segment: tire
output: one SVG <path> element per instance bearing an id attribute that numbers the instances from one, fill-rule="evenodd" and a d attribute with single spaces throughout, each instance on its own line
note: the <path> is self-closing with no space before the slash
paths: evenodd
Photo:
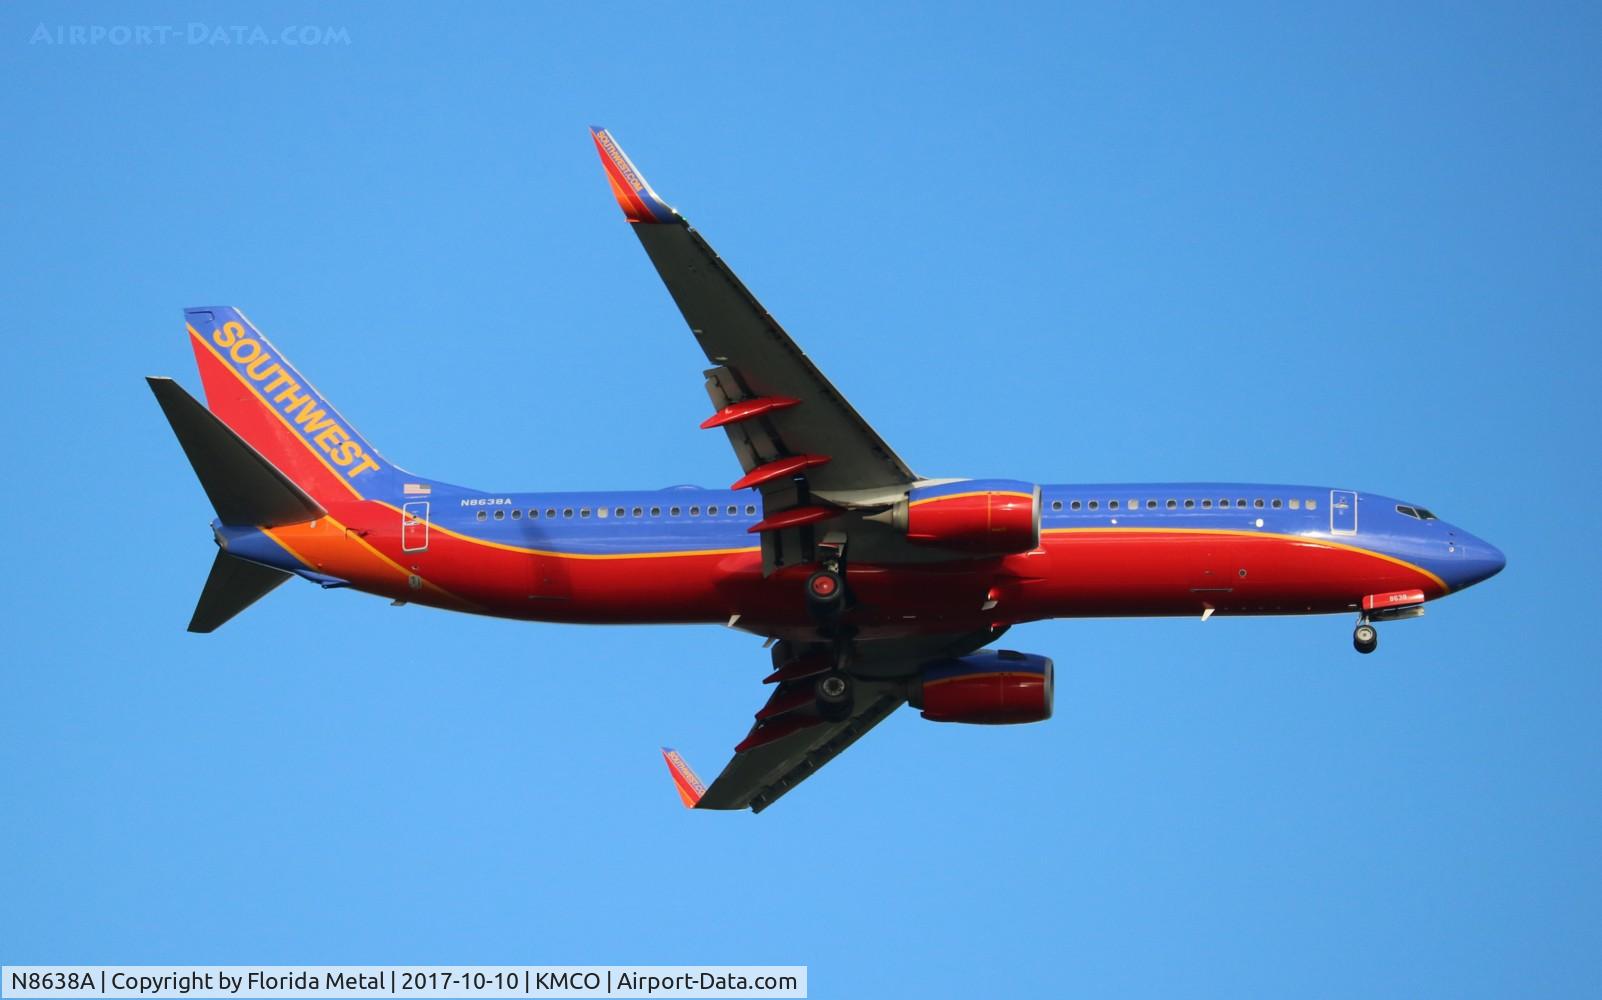
<path id="1" fill-rule="evenodd" d="M 1372 625 L 1365 623 L 1357 626 L 1353 634 L 1353 646 L 1359 653 L 1368 654 L 1374 652 L 1377 647 L 1378 641 L 1377 631 Z"/>
<path id="2" fill-rule="evenodd" d="M 819 620 L 827 620 L 838 614 L 845 607 L 845 585 L 841 575 L 829 570 L 820 570 L 810 575 L 805 584 L 805 593 L 808 605 Z"/>
<path id="3" fill-rule="evenodd" d="M 821 676 L 813 686 L 819 712 L 827 721 L 842 721 L 850 716 L 854 700 L 854 687 L 849 676 L 839 671 L 831 671 Z"/>

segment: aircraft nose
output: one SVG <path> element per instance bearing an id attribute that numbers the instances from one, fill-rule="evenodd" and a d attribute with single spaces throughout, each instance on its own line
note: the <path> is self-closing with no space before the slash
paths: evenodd
<path id="1" fill-rule="evenodd" d="M 1467 587 L 1490 578 L 1500 572 L 1506 565 L 1505 555 L 1493 545 L 1474 536 L 1465 534 L 1458 543 L 1459 557 L 1459 573 L 1461 580 L 1457 587 Z"/>

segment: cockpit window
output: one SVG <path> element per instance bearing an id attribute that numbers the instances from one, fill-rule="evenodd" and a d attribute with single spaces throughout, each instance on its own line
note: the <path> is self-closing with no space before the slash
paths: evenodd
<path id="1" fill-rule="evenodd" d="M 1407 505 L 1398 504 L 1396 507 L 1397 512 L 1409 517 L 1424 520 L 1436 520 L 1435 515 L 1428 510 Z"/>
<path id="2" fill-rule="evenodd" d="M 1435 520 L 1438 518 L 1430 511 L 1421 507 L 1417 507 L 1413 508 L 1417 511 L 1418 516 L 1424 520 Z"/>

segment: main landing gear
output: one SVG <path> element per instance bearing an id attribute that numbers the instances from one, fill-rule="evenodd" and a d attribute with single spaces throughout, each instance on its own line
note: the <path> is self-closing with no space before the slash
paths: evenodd
<path id="1" fill-rule="evenodd" d="M 851 677 L 838 667 L 823 674 L 813 686 L 819 714 L 827 721 L 842 721 L 850 717 L 854 701 L 854 687 Z"/>
<path id="2" fill-rule="evenodd" d="M 847 607 L 845 539 L 842 533 L 832 533 L 815 547 L 819 568 L 806 579 L 805 596 L 809 610 L 825 634 L 834 634 L 838 629 L 839 620 Z"/>
<path id="3" fill-rule="evenodd" d="M 854 703 L 854 684 L 847 670 L 852 652 L 851 629 L 840 622 L 849 605 L 846 584 L 846 539 L 842 533 L 831 533 L 815 547 L 820 568 L 805 581 L 805 596 L 810 613 L 818 623 L 820 633 L 832 640 L 834 665 L 814 682 L 814 691 L 818 712 L 826 721 L 842 721 L 850 717 Z"/>

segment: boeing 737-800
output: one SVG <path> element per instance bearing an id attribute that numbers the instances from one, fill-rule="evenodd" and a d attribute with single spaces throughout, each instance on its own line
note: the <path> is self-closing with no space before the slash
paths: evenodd
<path id="1" fill-rule="evenodd" d="M 1042 655 L 987 649 L 1014 625 L 1048 618 L 1355 614 L 1354 646 L 1365 654 L 1377 647 L 1376 623 L 1419 616 L 1427 603 L 1487 579 L 1505 565 L 1499 550 L 1412 502 L 1343 487 L 1248 483 L 1042 484 L 1004 479 L 928 479 L 920 476 L 862 419 L 691 225 L 661 200 L 606 130 L 592 134 L 614 195 L 711 365 L 704 373 L 710 413 L 701 427 L 726 434 L 742 472 L 728 487 L 558 493 L 463 488 L 406 472 L 386 460 L 236 308 L 188 308 L 185 319 L 207 401 L 203 406 L 169 378 L 148 380 L 218 515 L 212 526 L 219 550 L 189 628 L 209 633 L 290 577 L 450 610 L 536 621 L 586 623 L 717 623 L 766 637 L 771 648 L 768 697 L 719 778 L 705 787 L 675 751 L 663 751 L 685 804 L 702 809 L 764 809 L 905 703 L 934 721 L 995 724 L 1044 720 L 1052 711 L 1052 661 Z"/>

